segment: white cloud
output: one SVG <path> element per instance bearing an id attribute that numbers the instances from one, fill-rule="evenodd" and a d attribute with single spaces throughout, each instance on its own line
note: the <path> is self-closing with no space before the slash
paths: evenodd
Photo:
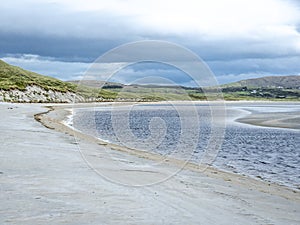
<path id="1" fill-rule="evenodd" d="M 138 0 L 115 0 L 105 1 L 91 0 L 88 5 L 85 0 L 57 0 L 56 3 L 64 5 L 67 9 L 77 11 L 103 12 L 134 19 L 130 20 L 141 27 L 138 28 L 144 27 L 164 33 L 175 33 L 180 35 L 184 33 L 199 34 L 217 37 L 224 37 L 233 38 L 232 35 L 247 36 L 251 36 L 254 38 L 267 28 L 278 28 L 285 27 L 299 21 L 300 17 L 300 10 L 291 1 L 275 0 L 208 0 L 163 0 L 165 1 L 157 0 L 148 1 Z"/>
<path id="2" fill-rule="evenodd" d="M 192 35 L 200 36 L 203 38 L 232 38 L 243 37 L 256 39 L 265 34 L 274 34 L 293 35 L 296 30 L 294 26 L 300 22 L 300 10 L 292 1 L 276 0 L 187 0 L 154 0 L 150 1 L 142 0 L 112 0 L 108 1 L 104 0 L 89 0 L 88 2 L 84 0 L 49 0 L 43 1 L 33 0 L 20 1 L 7 1 L 2 4 L 3 9 L 10 9 L 10 13 L 2 15 L 3 19 L 7 17 L 12 19 L 19 14 L 25 14 L 22 23 L 12 23 L 7 26 L 3 22 L 2 25 L 8 29 L 11 26 L 21 28 L 22 26 L 31 25 L 37 29 L 42 29 L 44 24 L 58 30 L 61 24 L 68 25 L 67 30 L 76 31 L 77 36 L 88 31 L 92 34 L 97 33 L 100 37 L 103 27 L 96 27 L 97 24 L 109 25 L 116 21 L 122 27 L 122 23 L 127 23 L 127 29 L 131 29 L 131 32 L 139 33 L 140 31 L 157 32 L 161 34 Z M 89 25 L 86 30 L 81 22 L 85 22 L 85 17 L 92 15 L 89 19 L 88 24 L 95 26 L 93 30 Z M 48 8 L 52 15 L 50 20 L 48 13 L 43 11 Z M 56 23 L 56 19 L 61 19 L 60 24 Z M 73 18 L 78 12 L 79 18 Z M 43 20 L 35 20 L 37 16 Z M 11 9 L 15 6 L 15 10 Z"/>

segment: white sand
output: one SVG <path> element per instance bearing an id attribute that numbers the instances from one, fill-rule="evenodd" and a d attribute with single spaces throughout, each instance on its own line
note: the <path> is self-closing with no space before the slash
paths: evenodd
<path id="1" fill-rule="evenodd" d="M 170 179 L 159 184 L 143 187 L 134 187 L 115 184 L 103 178 L 90 169 L 82 158 L 74 138 L 70 135 L 46 128 L 33 119 L 34 114 L 48 110 L 39 105 L 25 104 L 5 104 L 0 104 L 1 145 L 0 150 L 0 224 L 134 224 L 264 224 L 300 224 L 300 193 L 279 186 L 265 183 L 237 175 L 229 174 L 210 169 L 202 173 L 193 170 L 191 166 Z M 105 165 L 107 172 L 122 177 L 122 171 L 118 171 L 117 162 L 113 162 L 103 154 L 101 160 Z M 140 161 L 147 160 L 119 151 L 113 151 L 118 156 L 114 160 Z M 96 148 L 94 143 L 81 138 L 80 144 L 88 149 Z M 162 176 L 169 168 L 164 165 L 156 172 L 149 176 Z M 136 179 L 144 179 L 146 171 L 134 172 Z"/>

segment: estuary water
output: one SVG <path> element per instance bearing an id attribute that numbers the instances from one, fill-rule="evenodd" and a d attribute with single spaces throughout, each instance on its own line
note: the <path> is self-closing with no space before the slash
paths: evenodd
<path id="1" fill-rule="evenodd" d="M 203 103 L 198 103 L 147 103 L 130 106 L 102 107 L 74 110 L 73 123 L 74 128 L 103 140 L 120 145 L 145 151 L 154 152 L 165 156 L 188 160 L 197 163 L 202 162 L 207 153 L 211 153 L 210 164 L 219 169 L 249 176 L 254 178 L 277 183 L 296 189 L 300 189 L 300 129 L 274 128 L 244 124 L 234 121 L 238 118 L 245 117 L 252 113 L 257 114 L 271 115 L 275 113 L 288 113 L 293 112 L 300 115 L 300 104 L 290 103 L 228 103 L 224 105 Z"/>

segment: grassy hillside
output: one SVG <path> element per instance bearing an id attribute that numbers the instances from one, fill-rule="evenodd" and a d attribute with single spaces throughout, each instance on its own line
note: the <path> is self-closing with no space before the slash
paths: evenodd
<path id="1" fill-rule="evenodd" d="M 259 78 L 249 79 L 223 85 L 225 87 L 238 87 L 257 88 L 277 88 L 279 87 L 289 89 L 295 89 L 300 88 L 300 76 L 294 75 L 292 76 L 270 76 Z"/>
<path id="2" fill-rule="evenodd" d="M 66 92 L 69 91 L 74 92 L 76 89 L 76 85 L 66 82 L 64 82 L 54 78 L 45 76 L 32 72 L 28 71 L 18 67 L 10 65 L 1 60 L 0 61 L 0 89 L 5 90 L 13 90 L 11 89 L 25 90 L 27 86 L 31 86 L 36 85 L 46 90 L 50 90 L 62 92 Z"/>
<path id="3" fill-rule="evenodd" d="M 92 98 L 96 100 L 101 98 L 104 99 L 114 99 L 117 94 L 107 90 L 100 90 L 96 88 L 89 87 L 81 85 L 78 88 L 77 84 L 62 81 L 58 79 L 52 78 L 54 77 L 45 76 L 29 71 L 23 69 L 19 67 L 11 65 L 0 60 L 0 90 L 8 91 L 12 90 L 16 90 L 25 91 L 27 86 L 38 86 L 42 88 L 47 91 L 51 90 L 53 91 L 65 93 L 66 92 L 72 92 L 87 99 Z"/>
<path id="4" fill-rule="evenodd" d="M 271 76 L 253 79 L 242 80 L 237 82 L 226 84 L 221 86 L 224 94 L 224 98 L 228 100 L 296 100 L 296 101 L 300 100 L 300 76 L 295 75 L 293 76 Z"/>

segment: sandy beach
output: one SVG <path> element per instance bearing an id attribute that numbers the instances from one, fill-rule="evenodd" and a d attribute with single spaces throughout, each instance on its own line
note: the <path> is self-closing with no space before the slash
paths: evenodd
<path id="1" fill-rule="evenodd" d="M 156 184 L 139 187 L 118 184 L 98 174 L 85 162 L 78 146 L 84 146 L 90 159 L 95 159 L 99 166 L 106 174 L 128 183 L 133 183 L 137 180 L 155 180 L 180 166 L 180 162 L 175 160 L 155 167 L 153 170 L 123 171 L 118 166 L 119 161 L 127 163 L 137 163 L 141 164 L 159 159 L 158 155 L 141 152 L 130 152 L 125 149 L 104 143 L 86 135 L 78 133 L 74 136 L 75 131 L 60 122 L 70 113 L 66 109 L 73 107 L 69 105 L 55 105 L 53 110 L 45 114 L 51 105 L 35 104 L 18 104 L 0 103 L 1 144 L 0 183 L 1 187 L 0 202 L 0 224 L 123 224 L 296 224 L 300 224 L 300 192 L 282 186 L 265 182 L 240 175 L 220 171 L 209 167 L 205 171 L 191 163 L 170 178 Z M 97 155 L 92 149 L 98 149 Z M 110 157 L 105 153 L 109 149 Z"/>

